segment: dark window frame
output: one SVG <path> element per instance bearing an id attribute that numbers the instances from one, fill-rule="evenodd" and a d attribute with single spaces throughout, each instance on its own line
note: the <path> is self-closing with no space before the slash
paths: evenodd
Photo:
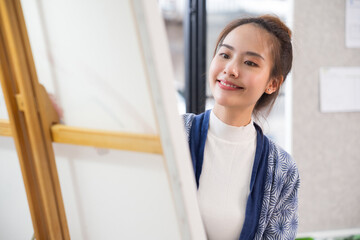
<path id="1" fill-rule="evenodd" d="M 204 112 L 206 103 L 206 36 L 207 32 L 206 21 L 206 0 L 187 0 L 186 5 L 185 26 L 184 30 L 185 42 L 185 89 L 186 111 L 197 114 Z"/>

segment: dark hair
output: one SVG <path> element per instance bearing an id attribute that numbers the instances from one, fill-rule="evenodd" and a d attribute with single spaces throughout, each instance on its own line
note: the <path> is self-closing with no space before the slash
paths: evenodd
<path id="1" fill-rule="evenodd" d="M 264 93 L 257 102 L 254 109 L 254 113 L 257 114 L 261 110 L 268 107 L 269 113 L 279 93 L 280 87 L 282 83 L 286 78 L 291 69 L 293 56 L 292 51 L 291 35 L 291 31 L 278 17 L 269 15 L 264 15 L 262 16 L 237 19 L 231 22 L 223 29 L 218 38 L 214 52 L 214 57 L 218 49 L 227 35 L 235 28 L 245 24 L 253 24 L 265 30 L 270 33 L 273 37 L 271 39 L 271 51 L 273 59 L 273 65 L 270 74 L 270 78 L 276 79 L 277 89 L 274 93 L 270 94 Z"/>

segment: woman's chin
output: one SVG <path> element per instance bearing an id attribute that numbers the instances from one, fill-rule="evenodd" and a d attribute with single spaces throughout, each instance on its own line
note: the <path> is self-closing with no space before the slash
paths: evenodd
<path id="1" fill-rule="evenodd" d="M 239 104 L 230 99 L 226 98 L 215 98 L 215 100 L 216 104 L 222 107 L 237 107 Z"/>
<path id="2" fill-rule="evenodd" d="M 221 108 L 226 108 L 234 110 L 246 110 L 246 111 L 254 108 L 255 104 L 252 105 L 244 103 L 242 104 L 237 98 L 236 100 L 227 98 L 215 98 L 215 108 L 216 106 L 216 105 Z"/>

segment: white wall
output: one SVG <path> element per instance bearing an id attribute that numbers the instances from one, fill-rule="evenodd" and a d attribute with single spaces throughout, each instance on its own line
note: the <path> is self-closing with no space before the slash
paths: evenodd
<path id="1" fill-rule="evenodd" d="M 299 166 L 301 181 L 299 212 L 300 216 L 300 224 L 299 231 L 304 232 L 356 228 L 360 228 L 360 113 L 321 113 L 319 109 L 319 71 L 321 67 L 346 66 L 360 66 L 360 49 L 349 49 L 345 47 L 345 0 L 295 0 L 294 7 L 294 41 L 295 57 L 293 69 L 293 155 Z"/>

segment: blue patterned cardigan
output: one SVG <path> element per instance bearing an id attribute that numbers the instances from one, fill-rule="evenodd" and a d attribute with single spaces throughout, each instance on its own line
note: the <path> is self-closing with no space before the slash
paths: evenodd
<path id="1" fill-rule="evenodd" d="M 298 190 L 300 182 L 297 166 L 291 156 L 265 136 L 259 126 L 254 123 L 257 133 L 257 140 L 255 156 L 251 177 L 250 186 L 250 193 L 247 201 L 244 224 L 240 236 L 239 240 L 262 239 L 282 240 L 295 239 L 298 225 L 298 216 L 297 212 L 298 206 Z M 196 181 L 198 188 L 202 168 L 204 151 L 209 124 L 210 110 L 198 115 L 192 114 L 183 114 L 185 129 L 187 134 Z"/>

